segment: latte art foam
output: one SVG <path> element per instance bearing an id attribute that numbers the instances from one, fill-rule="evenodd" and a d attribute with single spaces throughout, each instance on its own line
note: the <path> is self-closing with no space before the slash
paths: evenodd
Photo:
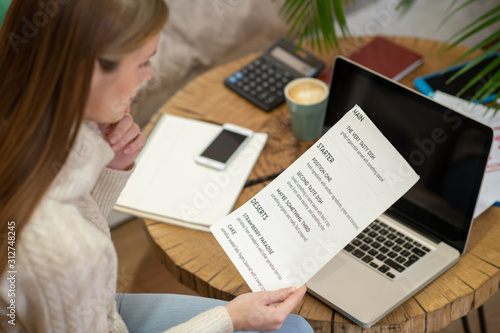
<path id="1" fill-rule="evenodd" d="M 295 102 L 301 104 L 314 104 L 319 102 L 324 99 L 326 95 L 326 91 L 322 86 L 318 84 L 313 82 L 309 82 L 305 81 L 306 82 L 301 82 L 297 84 L 290 88 L 288 92 L 288 96 Z"/>

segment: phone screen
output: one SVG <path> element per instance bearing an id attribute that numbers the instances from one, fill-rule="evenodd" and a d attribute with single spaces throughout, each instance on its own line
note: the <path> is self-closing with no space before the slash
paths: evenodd
<path id="1" fill-rule="evenodd" d="M 228 161 L 231 156 L 245 140 L 247 136 L 224 129 L 220 133 L 212 142 L 201 155 L 201 156 L 218 161 L 224 163 Z"/>
<path id="2" fill-rule="evenodd" d="M 446 82 L 463 66 L 444 73 L 429 77 L 424 79 L 427 83 L 434 91 L 438 90 L 451 95 L 455 95 L 471 80 L 483 69 L 497 57 L 489 57 L 449 83 Z M 491 77 L 496 71 L 500 69 L 498 65 L 494 70 L 489 72 L 488 76 L 484 77 L 466 91 L 462 93 L 460 97 L 467 100 L 471 100 L 479 90 Z"/>

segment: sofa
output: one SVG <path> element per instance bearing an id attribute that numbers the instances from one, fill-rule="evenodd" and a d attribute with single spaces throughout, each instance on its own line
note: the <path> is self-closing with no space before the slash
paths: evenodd
<path id="1" fill-rule="evenodd" d="M 277 37 L 285 35 L 288 29 L 279 14 L 283 0 L 274 1 L 270 0 L 261 1 L 241 0 L 166 0 L 170 11 L 169 19 L 161 33 L 161 37 L 157 52 L 152 61 L 154 72 L 154 78 L 140 89 L 131 108 L 132 114 L 140 126 L 146 125 L 151 117 L 174 93 L 188 82 L 205 71 L 251 52 L 261 51 L 274 41 Z"/>

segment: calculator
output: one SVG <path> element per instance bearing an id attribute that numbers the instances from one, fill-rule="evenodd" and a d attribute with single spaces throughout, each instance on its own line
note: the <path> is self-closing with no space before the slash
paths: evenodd
<path id="1" fill-rule="evenodd" d="M 234 73 L 225 79 L 224 85 L 263 110 L 269 112 L 285 101 L 283 90 L 287 83 L 294 79 L 301 77 L 315 77 L 322 71 L 325 65 L 322 61 L 303 49 L 297 49 L 294 43 L 283 38 L 278 38 L 263 54 L 249 64 Z"/>

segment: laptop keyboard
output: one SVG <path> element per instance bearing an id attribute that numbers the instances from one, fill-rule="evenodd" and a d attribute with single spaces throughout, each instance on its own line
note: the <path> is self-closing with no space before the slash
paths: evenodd
<path id="1" fill-rule="evenodd" d="M 345 251 L 365 264 L 387 277 L 393 279 L 403 272 L 421 258 L 432 250 L 398 230 L 376 219 L 352 241 L 343 249 Z"/>

